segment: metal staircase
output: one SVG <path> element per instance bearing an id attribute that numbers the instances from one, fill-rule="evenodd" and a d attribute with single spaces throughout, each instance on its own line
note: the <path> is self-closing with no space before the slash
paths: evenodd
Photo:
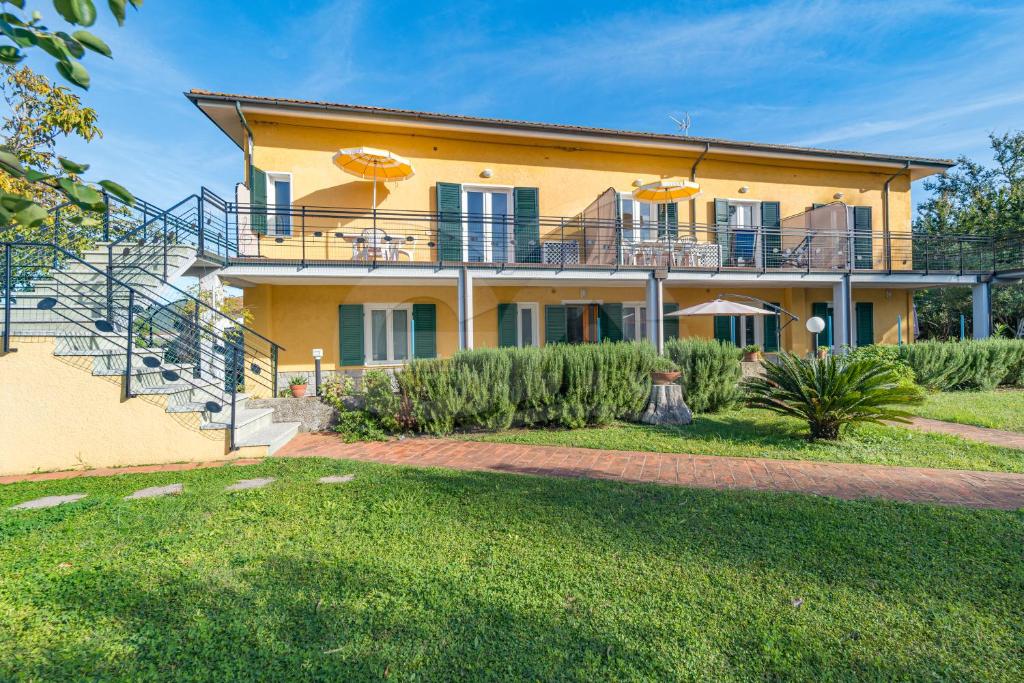
<path id="1" fill-rule="evenodd" d="M 64 206 L 52 212 L 52 242 L 0 241 L 3 352 L 15 352 L 19 340 L 29 338 L 55 338 L 54 355 L 80 360 L 98 377 L 119 377 L 126 400 L 142 397 L 161 402 L 168 413 L 215 438 L 221 431 L 228 452 L 245 447 L 262 447 L 271 455 L 298 432 L 299 422 L 273 422 L 273 410 L 248 408 L 249 395 L 276 396 L 278 345 L 227 316 L 197 296 L 172 284 L 182 275 L 216 270 L 230 253 L 227 239 L 204 233 L 202 200 L 194 195 L 165 211 L 141 201 L 130 207 L 110 199 L 98 240 L 83 250 L 80 231 L 63 220 Z"/>

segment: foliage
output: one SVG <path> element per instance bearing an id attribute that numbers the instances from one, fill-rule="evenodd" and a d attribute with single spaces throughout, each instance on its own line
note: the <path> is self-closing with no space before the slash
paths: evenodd
<path id="1" fill-rule="evenodd" d="M 341 435 L 343 440 L 348 443 L 363 441 L 386 441 L 388 436 L 377 419 L 366 410 L 340 410 L 334 430 Z"/>
<path id="2" fill-rule="evenodd" d="M 370 370 L 363 375 L 362 382 L 362 392 L 364 400 L 364 408 L 376 421 L 382 430 L 391 433 L 400 431 L 407 420 L 403 419 L 401 400 L 396 391 L 392 377 L 387 372 L 380 370 Z"/>
<path id="3" fill-rule="evenodd" d="M 900 383 L 899 378 L 890 368 L 871 359 L 850 360 L 844 357 L 830 356 L 820 359 L 806 359 L 790 354 L 779 354 L 778 362 L 762 362 L 764 376 L 751 378 L 745 382 L 748 406 L 764 409 L 805 420 L 809 426 L 811 439 L 839 439 L 841 426 L 858 422 L 907 421 L 910 412 L 892 406 L 920 404 L 923 398 L 917 388 Z"/>
<path id="4" fill-rule="evenodd" d="M 645 343 L 606 343 L 585 345 L 553 345 L 536 348 L 483 349 L 458 353 L 450 359 L 416 360 L 395 376 L 417 430 L 432 434 L 447 434 L 455 430 L 504 429 L 511 425 L 575 427 L 608 423 L 616 419 L 635 417 L 643 408 L 650 392 L 650 372 L 659 362 L 652 346 Z"/>
<path id="5" fill-rule="evenodd" d="M 933 391 L 962 390 L 988 390 L 1000 385 L 1015 386 L 1024 385 L 1024 340 L 1010 340 L 993 338 L 985 340 L 969 340 L 961 342 L 922 341 L 902 347 L 901 355 L 912 369 L 919 384 Z"/>
<path id="6" fill-rule="evenodd" d="M 739 382 L 742 372 L 740 362 L 742 352 L 730 343 L 696 338 L 670 339 L 665 344 L 665 353 L 678 367 L 682 374 L 678 382 L 683 388 L 684 399 L 691 410 L 696 413 L 710 413 L 736 406 L 741 397 Z"/>
<path id="7" fill-rule="evenodd" d="M 308 378 L 303 375 L 296 375 L 291 377 L 288 381 L 288 385 L 292 387 L 297 386 L 304 386 L 308 384 Z"/>
<path id="8" fill-rule="evenodd" d="M 47 208 L 53 205 L 55 196 L 62 196 L 80 211 L 67 219 L 81 222 L 85 213 L 98 213 L 104 209 L 102 190 L 130 204 L 135 201 L 129 192 L 113 181 L 103 179 L 96 185 L 86 184 L 80 179 L 90 166 L 59 156 L 53 165 L 55 130 L 65 134 L 74 133 L 88 139 L 95 135 L 95 111 L 81 108 L 78 100 L 64 89 L 47 86 L 32 72 L 7 70 L 5 96 L 13 97 L 12 115 L 4 122 L 5 145 L 0 150 L 0 225 L 14 224 L 23 230 L 31 230 L 47 220 Z M 28 50 L 37 48 L 54 58 L 57 72 L 72 85 L 83 90 L 90 86 L 89 73 L 81 62 L 87 50 L 111 58 L 111 51 L 104 41 L 84 28 L 94 25 L 98 15 L 93 0 L 53 0 L 52 5 L 65 23 L 82 28 L 73 31 L 53 30 L 44 25 L 41 12 L 25 0 L 10 0 L 4 4 L 5 11 L 0 17 L 0 63 L 13 67 L 24 59 Z M 127 3 L 138 9 L 143 0 L 108 0 L 109 9 L 120 25 L 125 20 Z"/>
<path id="9" fill-rule="evenodd" d="M 872 344 L 861 346 L 847 351 L 847 360 L 868 360 L 888 368 L 897 376 L 901 384 L 915 385 L 915 376 L 913 368 L 906 362 L 900 347 L 891 345 Z"/>
<path id="10" fill-rule="evenodd" d="M 748 354 L 761 353 L 762 349 L 760 345 L 754 344 L 748 344 L 742 348 L 743 353 Z"/>

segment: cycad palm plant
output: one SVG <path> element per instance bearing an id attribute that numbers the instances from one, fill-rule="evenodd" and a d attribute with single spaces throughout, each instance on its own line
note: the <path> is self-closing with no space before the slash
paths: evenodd
<path id="1" fill-rule="evenodd" d="M 746 381 L 747 405 L 803 419 L 809 424 L 811 439 L 838 439 L 842 425 L 858 422 L 909 421 L 910 413 L 896 406 L 920 404 L 924 397 L 917 387 L 899 383 L 900 379 L 891 369 L 870 359 L 852 360 L 834 356 L 808 360 L 789 354 L 780 354 L 777 363 L 763 361 L 764 375 Z"/>

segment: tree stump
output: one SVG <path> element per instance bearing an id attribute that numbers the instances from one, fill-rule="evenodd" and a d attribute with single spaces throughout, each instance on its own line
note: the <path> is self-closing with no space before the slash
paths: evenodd
<path id="1" fill-rule="evenodd" d="M 681 385 L 675 384 L 659 385 L 652 385 L 648 407 L 641 417 L 641 422 L 654 425 L 687 425 L 692 423 L 692 412 L 684 402 Z"/>

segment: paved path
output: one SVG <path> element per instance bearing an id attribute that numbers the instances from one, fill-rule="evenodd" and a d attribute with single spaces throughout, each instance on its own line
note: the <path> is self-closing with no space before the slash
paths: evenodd
<path id="1" fill-rule="evenodd" d="M 388 442 L 346 444 L 334 434 L 300 433 L 275 456 L 344 458 L 394 464 L 570 477 L 582 477 L 633 482 L 650 482 L 720 489 L 746 489 L 810 493 L 847 499 L 876 498 L 987 508 L 1014 509 L 1024 507 L 1024 475 L 1004 473 L 744 458 L 598 450 L 593 449 L 489 443 L 441 439 L 417 438 Z"/>
<path id="2" fill-rule="evenodd" d="M 1024 433 L 972 426 L 920 417 L 915 417 L 907 427 L 920 431 L 954 435 L 965 439 L 1008 448 L 1024 449 Z"/>

